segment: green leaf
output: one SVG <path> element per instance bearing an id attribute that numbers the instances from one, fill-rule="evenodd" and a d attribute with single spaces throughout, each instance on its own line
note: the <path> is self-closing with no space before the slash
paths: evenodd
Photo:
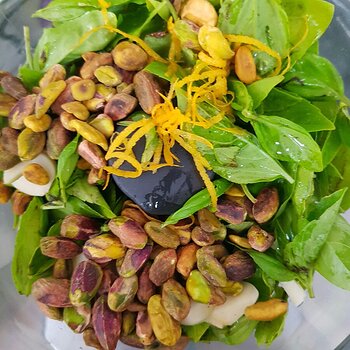
<path id="1" fill-rule="evenodd" d="M 301 229 L 292 242 L 288 243 L 284 252 L 284 256 L 289 265 L 299 267 L 308 267 L 317 259 L 322 248 L 326 242 L 329 234 L 336 219 L 339 211 L 342 200 L 346 191 L 345 189 L 336 192 L 329 196 L 322 198 L 312 209 L 308 216 L 309 221 Z"/>
<path id="2" fill-rule="evenodd" d="M 292 196 L 292 201 L 296 209 L 297 214 L 300 218 L 304 215 L 306 208 L 308 200 L 310 199 L 314 192 L 314 176 L 315 178 L 314 172 L 301 167 L 298 167 L 297 173 L 294 190 Z"/>
<path id="3" fill-rule="evenodd" d="M 315 267 L 318 272 L 329 281 L 335 285 L 346 290 L 350 290 L 350 225 L 342 216 L 338 216 L 328 236 L 326 243 L 321 250 L 318 258 L 315 263 Z"/>
<path id="4" fill-rule="evenodd" d="M 38 197 L 34 197 L 23 215 L 21 216 L 15 243 L 14 255 L 12 263 L 12 275 L 15 287 L 20 294 L 29 295 L 31 291 L 31 286 L 41 275 L 32 276 L 29 269 L 32 258 L 39 246 L 41 237 L 46 234 L 47 226 L 47 212 L 41 210 L 42 200 Z"/>
<path id="5" fill-rule="evenodd" d="M 293 63 L 303 56 L 306 52 L 322 35 L 326 31 L 332 20 L 335 6 L 327 1 L 319 0 L 282 0 L 281 3 L 287 14 L 289 19 L 289 39 L 293 49 L 291 57 L 292 64 Z"/>
<path id="6" fill-rule="evenodd" d="M 239 320 L 232 325 L 225 327 L 222 329 L 217 328 L 211 325 L 208 330 L 202 338 L 203 341 L 218 341 L 224 343 L 228 345 L 238 345 L 246 341 L 252 333 L 255 328 L 257 324 L 257 321 L 248 320 L 244 315 Z"/>
<path id="7" fill-rule="evenodd" d="M 263 102 L 261 108 L 261 114 L 268 115 L 276 115 L 287 119 L 297 124 L 305 129 L 306 131 L 311 132 L 325 130 L 331 130 L 335 128 L 333 123 L 324 115 L 322 113 L 319 108 L 312 104 L 307 100 L 297 95 L 278 88 L 274 88 Z"/>
<path id="8" fill-rule="evenodd" d="M 19 76 L 21 80 L 25 86 L 29 91 L 31 91 L 33 87 L 38 86 L 40 80 L 44 74 L 44 72 L 40 70 L 34 70 L 30 68 L 26 65 L 24 65 L 19 68 L 18 73 Z"/>
<path id="9" fill-rule="evenodd" d="M 144 150 L 142 155 L 141 162 L 144 163 L 150 161 L 153 156 L 156 149 L 159 143 L 159 138 L 155 128 L 152 128 L 145 136 L 146 141 L 145 144 Z"/>
<path id="10" fill-rule="evenodd" d="M 210 195 L 207 189 L 203 189 L 194 195 L 178 210 L 167 218 L 163 225 L 164 226 L 177 223 L 180 220 L 186 218 L 190 216 L 199 210 L 208 207 L 211 203 Z M 215 186 L 217 198 L 223 194 L 230 188 L 232 184 L 228 181 L 224 179 L 218 179 L 213 181 L 214 186 Z"/>
<path id="11" fill-rule="evenodd" d="M 259 322 L 257 326 L 256 325 L 255 335 L 256 341 L 259 346 L 261 345 L 270 346 L 275 339 L 282 334 L 284 327 L 285 323 L 286 315 L 283 315 L 271 321 L 265 322 Z"/>
<path id="12" fill-rule="evenodd" d="M 265 151 L 278 160 L 297 163 L 309 170 L 316 171 L 320 171 L 323 169 L 322 162 L 322 155 L 319 147 L 307 131 L 298 125 L 286 119 L 275 116 L 266 116 L 260 115 L 251 122 L 259 140 Z"/>
<path id="13" fill-rule="evenodd" d="M 231 104 L 234 109 L 238 111 L 242 111 L 247 110 L 249 111 L 253 109 L 254 103 L 253 99 L 249 92 L 248 93 L 248 88 L 245 84 L 238 80 L 234 80 L 231 78 L 228 79 L 228 89 L 234 93 L 234 99 Z M 260 98 L 256 96 L 256 99 Z"/>
<path id="14" fill-rule="evenodd" d="M 28 273 L 30 277 L 34 277 L 37 276 L 40 278 L 43 274 L 48 273 L 48 271 L 54 264 L 56 260 L 43 255 L 40 248 L 41 247 L 37 247 L 29 263 L 28 269 Z"/>
<path id="15" fill-rule="evenodd" d="M 285 76 L 283 88 L 298 95 L 305 98 L 311 98 L 325 96 L 332 96 L 338 99 L 342 99 L 344 95 L 344 89 L 343 82 L 338 72 L 331 62 L 325 58 L 314 54 L 306 53 Z"/>
<path id="16" fill-rule="evenodd" d="M 288 19 L 286 14 L 280 5 L 278 1 L 270 0 L 224 0 L 219 11 L 218 28 L 226 34 L 239 34 L 249 36 L 259 40 L 279 53 L 283 57 L 287 56 L 289 49 L 288 26 Z"/>
<path id="17" fill-rule="evenodd" d="M 210 326 L 208 323 L 201 323 L 196 325 L 188 326 L 182 325 L 182 329 L 187 336 L 194 342 L 199 342 L 203 336 Z"/>
<path id="18" fill-rule="evenodd" d="M 261 269 L 264 272 L 271 278 L 276 281 L 284 282 L 293 280 L 297 278 L 297 275 L 291 271 L 277 259 L 267 254 L 253 251 L 246 251 L 251 256 L 254 261 Z"/>
<path id="19" fill-rule="evenodd" d="M 76 59 L 80 58 L 82 54 L 88 51 L 98 51 L 104 49 L 110 41 L 114 38 L 116 34 L 111 32 L 106 29 L 99 29 L 94 32 L 89 31 L 104 24 L 104 18 L 101 11 L 95 10 L 86 13 L 78 18 L 58 24 L 57 27 L 44 29 L 43 35 L 41 37 L 35 50 L 33 60 L 34 68 L 38 70 L 46 70 L 53 65 L 57 63 L 68 63 Z M 109 24 L 114 27 L 116 26 L 116 16 L 109 12 L 108 14 Z M 92 33 L 81 43 L 81 38 L 88 32 Z"/>
<path id="20" fill-rule="evenodd" d="M 62 219 L 64 219 L 67 215 L 76 214 L 84 215 L 92 218 L 103 219 L 106 217 L 80 199 L 73 196 L 69 196 L 67 200 L 64 207 L 57 207 L 59 208 L 49 210 L 50 220 L 55 221 Z"/>
<path id="21" fill-rule="evenodd" d="M 65 191 L 71 177 L 76 167 L 79 156 L 77 152 L 77 148 L 79 143 L 79 135 L 77 135 L 63 150 L 60 155 L 58 159 L 57 166 L 57 171 L 56 176 L 60 191 L 63 201 L 65 201 L 66 195 Z M 56 188 L 52 187 L 54 193 L 51 192 L 51 188 L 49 194 L 56 195 Z"/>
<path id="22" fill-rule="evenodd" d="M 87 178 L 85 177 L 83 178 L 79 178 L 72 183 L 72 185 L 66 189 L 67 194 L 74 196 L 80 199 L 81 201 L 93 204 L 93 206 L 96 210 L 98 212 L 106 218 L 110 219 L 116 216 L 113 212 L 104 198 L 101 194 L 97 186 L 91 185 L 87 182 Z"/>
<path id="23" fill-rule="evenodd" d="M 278 75 L 276 76 L 270 77 L 259 80 L 247 86 L 248 91 L 253 100 L 253 109 L 255 109 L 260 106 L 260 105 L 267 97 L 273 88 L 277 85 L 284 80 L 284 76 Z"/>

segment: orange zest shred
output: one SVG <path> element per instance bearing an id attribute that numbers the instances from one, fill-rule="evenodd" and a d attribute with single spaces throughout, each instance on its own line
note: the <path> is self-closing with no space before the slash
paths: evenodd
<path id="1" fill-rule="evenodd" d="M 171 151 L 176 142 L 191 155 L 198 172 L 202 179 L 209 193 L 213 208 L 216 208 L 217 200 L 215 188 L 207 173 L 211 168 L 210 164 L 198 149 L 197 145 L 201 144 L 213 149 L 212 143 L 206 139 L 187 131 L 196 126 L 207 129 L 220 122 L 224 117 L 226 112 L 230 112 L 230 105 L 234 96 L 227 89 L 227 77 L 230 72 L 230 65 L 228 60 L 211 57 L 208 53 L 203 51 L 199 52 L 197 61 L 191 73 L 182 79 L 174 80 L 174 74 L 178 68 L 177 63 L 181 57 L 181 43 L 175 32 L 173 18 L 169 19 L 167 25 L 171 38 L 171 44 L 168 59 L 164 59 L 154 51 L 139 37 L 124 32 L 108 24 L 108 11 L 109 3 L 104 0 L 98 0 L 104 20 L 104 24 L 89 31 L 81 38 L 80 44 L 86 40 L 91 34 L 103 29 L 120 35 L 138 44 L 150 57 L 156 61 L 168 64 L 167 75 L 171 77 L 172 82 L 167 96 L 161 95 L 163 102 L 156 105 L 151 112 L 150 118 L 146 118 L 129 124 L 112 140 L 105 159 L 114 162 L 103 168 L 108 174 L 108 181 L 111 174 L 128 178 L 137 178 L 145 171 L 154 171 L 167 166 L 180 166 L 178 157 Z M 157 131 L 159 142 L 150 160 L 141 163 L 134 154 L 133 149 L 139 140 L 146 135 L 153 127 Z M 268 46 L 253 38 L 241 35 L 226 35 L 226 39 L 235 45 L 245 44 L 262 51 L 275 58 L 277 63 L 274 74 L 281 72 L 282 64 L 281 56 Z M 208 101 L 221 110 L 218 114 L 209 118 L 202 115 L 198 108 L 199 104 L 204 101 Z M 171 102 L 175 96 L 175 91 L 186 88 L 187 98 L 187 106 L 183 112 Z M 220 127 L 226 131 L 230 131 L 238 135 L 244 135 L 244 131 L 237 127 L 229 128 Z M 134 170 L 126 170 L 121 168 L 126 162 Z M 291 65 L 289 60 L 286 69 Z"/>

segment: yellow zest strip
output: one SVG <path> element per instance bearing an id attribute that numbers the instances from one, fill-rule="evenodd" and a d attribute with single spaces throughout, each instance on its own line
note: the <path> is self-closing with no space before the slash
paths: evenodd
<path id="1" fill-rule="evenodd" d="M 143 40 L 136 36 L 131 34 L 126 33 L 118 29 L 113 27 L 110 25 L 102 25 L 92 29 L 87 32 L 81 37 L 77 46 L 78 47 L 84 43 L 93 33 L 103 29 L 119 34 L 128 39 L 135 42 L 151 57 L 155 60 L 159 62 L 166 63 L 167 65 L 168 61 L 164 59 L 148 46 Z"/>
<path id="2" fill-rule="evenodd" d="M 160 140 L 158 144 L 158 145 L 155 150 L 154 152 L 153 159 L 153 163 L 156 165 L 158 165 L 160 162 L 163 148 L 163 144 Z"/>
<path id="3" fill-rule="evenodd" d="M 133 157 L 129 155 L 127 155 L 123 152 L 114 152 L 114 156 L 119 159 L 122 159 L 132 165 L 135 169 L 135 171 L 129 171 L 117 169 L 112 166 L 107 166 L 103 169 L 110 173 L 115 175 L 124 177 L 129 178 L 135 178 L 139 177 L 142 173 L 142 167 L 140 163 Z"/>
<path id="4" fill-rule="evenodd" d="M 272 57 L 276 59 L 277 63 L 276 70 L 275 68 L 274 74 L 277 75 L 280 71 L 282 66 L 282 62 L 280 54 L 269 47 L 257 39 L 242 35 L 238 35 L 230 34 L 229 35 L 225 35 L 225 38 L 230 42 L 236 42 L 254 46 L 258 49 L 265 52 Z"/>
<path id="5" fill-rule="evenodd" d="M 226 68 L 227 64 L 227 61 L 222 59 L 214 59 L 202 51 L 198 54 L 199 61 L 200 60 L 208 64 L 209 65 L 220 68 Z"/>
<path id="6" fill-rule="evenodd" d="M 305 16 L 303 17 L 305 25 L 305 29 L 303 35 L 299 41 L 290 49 L 290 52 L 294 51 L 301 43 L 305 41 L 309 33 L 309 22 L 307 16 Z"/>
<path id="7" fill-rule="evenodd" d="M 208 190 L 214 210 L 216 210 L 217 202 L 216 192 L 215 188 L 208 175 L 206 171 L 206 169 L 210 170 L 211 168 L 209 164 L 206 160 L 195 148 L 191 146 L 187 143 L 180 137 L 177 135 L 173 136 L 179 144 L 192 155 L 195 165 L 200 175 L 203 180 L 205 185 Z"/>
<path id="8" fill-rule="evenodd" d="M 280 73 L 282 76 L 286 74 L 289 70 L 291 66 L 291 58 L 289 54 L 287 57 L 287 64 L 283 71 Z"/>
<path id="9" fill-rule="evenodd" d="M 113 150 L 120 146 L 130 134 L 140 127 L 144 125 L 147 121 L 147 119 L 142 119 L 142 120 L 134 122 L 126 127 L 125 129 L 118 134 L 112 142 L 107 153 L 105 157 L 106 159 L 107 160 L 112 159 L 111 154 Z"/>
<path id="10" fill-rule="evenodd" d="M 108 9 L 110 6 L 110 4 L 104 0 L 98 0 L 99 5 L 101 8 L 101 12 L 104 19 L 104 24 L 107 25 L 109 24 L 108 13 Z"/>

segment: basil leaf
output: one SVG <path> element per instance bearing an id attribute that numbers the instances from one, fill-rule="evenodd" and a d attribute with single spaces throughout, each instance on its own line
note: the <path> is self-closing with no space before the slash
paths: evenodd
<path id="1" fill-rule="evenodd" d="M 211 203 L 210 195 L 207 189 L 203 189 L 194 195 L 188 200 L 186 202 L 183 207 L 178 210 L 167 218 L 163 225 L 164 226 L 177 223 L 180 220 L 186 218 L 190 216 L 199 210 L 208 207 Z M 212 181 L 215 187 L 217 198 L 223 194 L 230 188 L 232 184 L 228 181 L 224 179 L 219 179 Z"/>
<path id="2" fill-rule="evenodd" d="M 275 116 L 267 116 L 259 115 L 257 118 L 251 121 L 260 143 L 267 153 L 279 160 L 298 163 L 307 169 L 314 171 L 322 171 L 322 155 L 319 147 L 307 131 L 298 125 L 286 119 Z"/>
<path id="3" fill-rule="evenodd" d="M 291 58 L 292 64 L 304 55 L 309 48 L 319 39 L 326 30 L 332 21 L 334 10 L 334 5 L 326 1 L 320 0 L 282 0 L 281 3 L 287 14 L 289 19 L 289 39 L 293 48 Z"/>
<path id="4" fill-rule="evenodd" d="M 319 108 L 312 104 L 307 100 L 297 95 L 281 89 L 279 88 L 274 88 L 263 102 L 261 108 L 261 114 L 268 115 L 276 115 L 287 119 L 299 125 L 309 132 L 325 130 L 331 130 L 335 128 L 333 123 L 324 115 L 322 113 Z"/>
<path id="5" fill-rule="evenodd" d="M 112 33 L 106 29 L 99 29 L 92 33 L 81 43 L 81 39 L 84 35 L 93 29 L 103 25 L 104 23 L 104 18 L 101 11 L 95 10 L 86 13 L 78 18 L 58 24 L 55 28 L 45 28 L 33 55 L 33 65 L 36 70 L 46 70 L 53 65 L 57 63 L 68 63 L 76 59 L 80 58 L 83 53 L 90 51 L 98 51 L 103 49 L 115 37 L 115 33 Z M 114 27 L 116 26 L 116 16 L 109 12 L 108 14 L 109 24 Z"/>
<path id="6" fill-rule="evenodd" d="M 239 320 L 232 325 L 225 327 L 222 329 L 217 328 L 211 325 L 208 330 L 202 338 L 201 341 L 218 341 L 224 343 L 228 345 L 237 345 L 242 343 L 247 340 L 257 325 L 257 321 L 248 320 L 244 315 Z"/>
<path id="7" fill-rule="evenodd" d="M 220 30 L 226 34 L 240 34 L 255 38 L 267 45 L 279 53 L 283 57 L 287 56 L 289 49 L 288 26 L 288 19 L 286 14 L 278 2 L 273 0 L 260 0 L 256 1 L 246 0 L 224 0 L 219 11 L 218 26 Z"/>
<path id="8" fill-rule="evenodd" d="M 62 219 L 64 219 L 67 215 L 76 214 L 84 215 L 93 218 L 101 219 L 105 219 L 105 216 L 78 198 L 73 196 L 69 196 L 66 203 L 64 207 L 57 207 L 59 208 L 49 210 L 50 220 L 55 221 Z"/>
<path id="9" fill-rule="evenodd" d="M 284 80 L 284 76 L 278 75 L 276 76 L 270 77 L 259 80 L 247 86 L 248 91 L 253 101 L 253 109 L 255 109 L 260 106 L 261 103 L 266 99 L 273 88 L 277 85 Z"/>
<path id="10" fill-rule="evenodd" d="M 291 271 L 278 260 L 275 258 L 265 253 L 261 253 L 253 251 L 246 251 L 251 257 L 254 261 L 261 269 L 264 272 L 271 278 L 276 281 L 284 282 L 293 280 L 297 278 L 297 275 Z"/>
<path id="11" fill-rule="evenodd" d="M 15 243 L 14 255 L 12 263 L 12 275 L 15 287 L 20 294 L 29 295 L 31 291 L 31 286 L 40 275 L 31 276 L 30 264 L 35 253 L 39 246 L 41 237 L 46 234 L 47 226 L 47 212 L 42 210 L 41 211 L 42 200 L 38 197 L 34 197 L 26 210 L 20 219 L 18 230 Z"/>
<path id="12" fill-rule="evenodd" d="M 194 342 L 199 342 L 203 336 L 210 326 L 210 324 L 206 323 L 201 323 L 196 325 L 188 326 L 182 325 L 182 329 L 187 336 Z"/>
<path id="13" fill-rule="evenodd" d="M 301 217 L 304 215 L 306 208 L 308 199 L 310 199 L 314 192 L 314 172 L 301 167 L 298 167 L 295 184 L 294 190 L 292 196 L 292 201 L 295 207 L 298 216 Z"/>
<path id="14" fill-rule="evenodd" d="M 299 267 L 306 268 L 317 259 L 322 248 L 326 242 L 328 236 L 337 217 L 341 203 L 347 189 L 343 189 L 336 192 L 329 196 L 322 198 L 308 215 L 309 222 L 301 228 L 300 232 L 295 236 L 294 240 L 286 245 L 284 252 L 284 257 L 289 265 Z"/>
<path id="15" fill-rule="evenodd" d="M 43 255 L 40 248 L 41 247 L 37 247 L 29 263 L 28 270 L 28 274 L 31 278 L 32 277 L 38 276 L 39 278 L 43 276 L 46 272 L 49 276 L 51 274 L 48 270 L 53 266 L 56 260 Z"/>
<path id="16" fill-rule="evenodd" d="M 315 263 L 315 267 L 318 272 L 329 281 L 335 285 L 346 290 L 350 290 L 350 225 L 342 216 L 338 216 L 327 238 L 326 244 L 325 244 L 320 252 L 319 256 Z"/>
<path id="17" fill-rule="evenodd" d="M 215 147 L 214 151 L 204 146 L 198 146 L 201 152 L 209 162 L 213 171 L 217 174 L 233 183 L 244 184 L 272 181 L 282 177 L 291 183 L 293 180 L 285 170 L 273 159 L 264 151 L 259 147 L 254 137 L 245 138 L 241 137 L 239 138 L 231 134 L 231 136 L 234 140 L 229 148 L 227 147 L 223 149 L 229 152 L 226 156 L 232 159 L 231 163 L 224 165 L 218 161 L 216 155 L 219 151 L 219 147 Z M 203 133 L 196 130 L 196 134 L 204 137 Z"/>
<path id="18" fill-rule="evenodd" d="M 311 98 L 325 96 L 332 96 L 338 99 L 342 99 L 344 95 L 344 89 L 343 82 L 339 74 L 333 64 L 325 58 L 314 54 L 306 53 L 285 76 L 283 88 L 291 92 L 293 92 L 305 98 Z"/>
<path id="19" fill-rule="evenodd" d="M 111 209 L 101 194 L 97 186 L 91 185 L 87 182 L 87 178 L 86 177 L 82 178 L 78 178 L 66 191 L 69 195 L 76 197 L 82 201 L 92 204 L 96 211 L 100 213 L 103 217 L 111 219 L 116 216 Z"/>
<path id="20" fill-rule="evenodd" d="M 77 135 L 62 151 L 57 162 L 57 170 L 56 177 L 57 181 L 56 185 L 59 185 L 59 187 L 62 199 L 65 201 L 66 197 L 65 190 L 70 178 L 74 171 L 78 160 L 79 156 L 77 152 L 77 148 L 79 143 L 79 136 Z M 49 194 L 56 195 L 56 187 L 51 187 Z"/>
<path id="21" fill-rule="evenodd" d="M 286 318 L 286 314 L 281 316 L 271 321 L 265 322 L 259 322 L 257 326 L 256 325 L 255 336 L 257 344 L 257 345 L 261 345 L 270 346 L 275 339 L 280 335 L 282 334 L 284 327 Z"/>

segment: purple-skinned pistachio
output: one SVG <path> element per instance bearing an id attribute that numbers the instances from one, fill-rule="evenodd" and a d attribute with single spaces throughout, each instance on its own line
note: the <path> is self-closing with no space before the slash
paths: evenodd
<path id="1" fill-rule="evenodd" d="M 73 271 L 73 264 L 72 260 L 62 259 L 57 259 L 53 267 L 53 271 L 52 274 L 54 278 L 61 279 L 70 279 Z"/>
<path id="2" fill-rule="evenodd" d="M 123 258 L 126 250 L 119 239 L 119 238 L 112 234 L 107 233 L 97 236 L 93 237 L 86 241 L 83 248 L 83 252 L 85 256 L 89 259 L 101 264 L 108 262 L 112 260 Z"/>
<path id="3" fill-rule="evenodd" d="M 110 289 L 108 295 L 108 305 L 110 309 L 117 312 L 121 312 L 125 310 L 128 305 L 133 301 L 138 289 L 138 280 L 137 276 L 132 276 L 127 278 L 123 277 L 118 277 L 113 284 Z"/>
<path id="4" fill-rule="evenodd" d="M 94 262 L 90 261 L 82 261 L 75 269 L 72 276 L 69 296 L 72 304 L 77 307 L 82 306 L 89 302 L 96 294 L 100 286 L 102 279 L 103 274 L 102 270 L 100 266 Z"/>
<path id="5" fill-rule="evenodd" d="M 81 333 L 89 326 L 91 319 L 91 308 L 89 304 L 78 307 L 69 307 L 64 309 L 63 314 L 63 321 L 76 333 Z"/>
<path id="6" fill-rule="evenodd" d="M 80 254 L 82 250 L 80 246 L 73 241 L 67 238 L 59 237 L 43 237 L 40 241 L 40 248 L 43 255 L 53 258 L 58 259 L 71 259 Z"/>
<path id="7" fill-rule="evenodd" d="M 191 237 L 194 242 L 198 245 L 203 247 L 204 246 L 208 246 L 212 245 L 215 241 L 216 240 L 214 234 L 210 232 L 208 232 L 204 230 L 199 226 L 195 226 L 191 233 Z"/>
<path id="8" fill-rule="evenodd" d="M 177 255 L 175 249 L 166 249 L 158 254 L 155 259 L 150 269 L 149 276 L 151 280 L 155 285 L 160 286 L 170 278 L 174 275 L 175 270 L 177 261 Z"/>
<path id="9" fill-rule="evenodd" d="M 54 320 L 61 321 L 63 320 L 62 309 L 60 308 L 49 306 L 39 302 L 37 302 L 38 307 L 43 314 L 47 317 Z"/>
<path id="10" fill-rule="evenodd" d="M 150 280 L 149 273 L 151 265 L 151 263 L 147 263 L 144 267 L 140 275 L 139 276 L 139 287 L 137 293 L 137 297 L 140 302 L 144 304 L 147 304 L 150 297 L 156 293 L 156 287 L 154 283 Z"/>
<path id="11" fill-rule="evenodd" d="M 148 237 L 145 231 L 139 223 L 126 217 L 119 216 L 119 217 L 113 219 L 109 221 L 108 226 L 112 233 L 116 235 L 121 240 L 122 244 L 128 248 L 135 249 L 142 249 L 147 245 Z"/>
<path id="12" fill-rule="evenodd" d="M 102 349 L 101 345 L 98 340 L 94 330 L 95 329 L 89 328 L 83 331 L 83 339 L 86 346 L 92 347 L 96 349 L 101 350 Z"/>
<path id="13" fill-rule="evenodd" d="M 100 296 L 95 303 L 93 307 L 92 316 L 92 324 L 97 338 L 99 342 L 104 350 L 115 350 L 118 342 L 121 331 L 122 321 L 122 314 L 113 311 L 108 307 L 107 300 L 107 296 Z"/>
<path id="14" fill-rule="evenodd" d="M 128 250 L 120 267 L 118 270 L 119 274 L 124 277 L 129 277 L 136 274 L 142 267 L 147 260 L 148 260 L 152 251 L 152 246 L 151 244 L 147 244 L 143 249 L 128 249 Z"/>
<path id="15" fill-rule="evenodd" d="M 98 169 L 102 168 L 106 165 L 106 161 L 103 153 L 99 146 L 90 142 L 86 140 L 84 140 L 79 144 L 78 149 L 78 154 L 90 164 L 93 168 Z"/>
<path id="16" fill-rule="evenodd" d="M 81 215 L 72 214 L 65 217 L 62 223 L 60 232 L 61 236 L 77 240 L 89 240 L 90 236 L 98 234 L 100 231 L 100 226 L 97 221 L 88 217 Z"/>
<path id="17" fill-rule="evenodd" d="M 146 232 L 153 241 L 161 246 L 165 248 L 171 248 L 176 249 L 180 244 L 180 239 L 176 231 L 168 227 L 162 227 L 162 222 L 150 221 L 145 224 L 144 228 Z"/>
<path id="18" fill-rule="evenodd" d="M 137 314 L 135 312 L 125 311 L 124 311 L 122 315 L 122 330 L 121 334 L 124 336 L 126 336 L 130 334 L 134 331 L 136 324 L 136 318 Z"/>
<path id="19" fill-rule="evenodd" d="M 118 277 L 116 273 L 109 268 L 105 268 L 104 270 L 103 268 L 103 275 L 101 284 L 99 289 L 98 292 L 99 295 L 107 294 L 110 288 L 114 282 L 117 278 Z"/>
<path id="20" fill-rule="evenodd" d="M 43 304 L 53 307 L 59 307 L 57 308 L 72 306 L 69 297 L 69 291 L 70 281 L 66 279 L 56 279 L 51 277 L 49 278 L 41 278 L 33 283 L 31 293 L 35 300 Z"/>
<path id="21" fill-rule="evenodd" d="M 147 311 L 140 311 L 142 312 L 138 312 L 136 320 L 136 334 L 139 338 L 141 342 L 144 346 L 149 346 L 154 343 L 155 339 L 153 332 L 152 326 Z"/>
<path id="22" fill-rule="evenodd" d="M 256 201 L 253 205 L 252 212 L 255 220 L 259 223 L 264 223 L 270 220 L 274 216 L 278 209 L 279 205 L 279 197 L 277 189 L 272 187 L 273 188 L 265 188 L 259 192 L 258 197 L 257 195 Z"/>
<path id="23" fill-rule="evenodd" d="M 236 202 L 225 200 L 220 202 L 217 206 L 217 210 L 215 214 L 218 218 L 222 219 L 227 222 L 231 224 L 238 224 L 242 223 L 245 219 L 247 215 L 247 211 L 245 207 Z"/>
<path id="24" fill-rule="evenodd" d="M 227 278 L 232 281 L 241 281 L 252 276 L 254 274 L 256 269 L 255 264 L 251 257 L 243 251 L 237 251 L 232 254 L 226 257 L 223 263 L 223 266 L 226 272 Z"/>

